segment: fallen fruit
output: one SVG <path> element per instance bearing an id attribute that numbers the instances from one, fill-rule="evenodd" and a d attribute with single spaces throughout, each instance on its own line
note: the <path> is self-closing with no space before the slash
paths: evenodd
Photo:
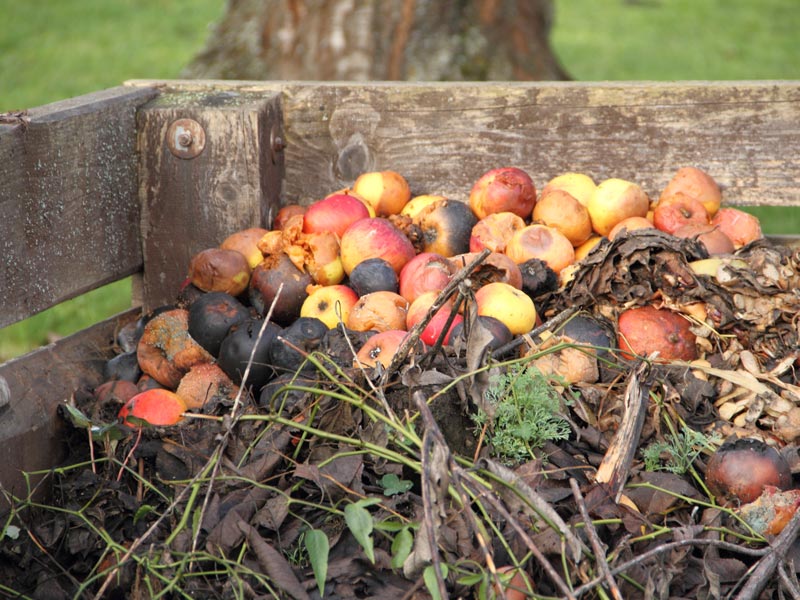
<path id="1" fill-rule="evenodd" d="M 250 302 L 259 315 L 265 316 L 272 306 L 272 321 L 282 325 L 288 325 L 298 317 L 303 303 L 308 295 L 307 288 L 312 282 L 311 276 L 307 273 L 300 271 L 284 253 L 268 255 L 253 271 L 249 287 L 249 296 Z M 277 291 L 283 286 L 279 298 Z"/>
<path id="2" fill-rule="evenodd" d="M 773 486 L 779 489 L 789 488 L 792 480 L 790 466 L 785 458 L 775 449 L 760 440 L 752 438 L 742 438 L 726 442 L 719 447 L 709 459 L 706 467 L 705 480 L 710 491 L 718 498 L 727 503 L 744 504 L 755 501 L 762 493 L 766 486 Z"/>
<path id="3" fill-rule="evenodd" d="M 482 286 L 475 295 L 478 311 L 478 315 L 491 316 L 503 322 L 513 334 L 521 334 L 530 332 L 535 325 L 537 315 L 534 303 L 528 295 L 508 284 L 500 282 L 495 282 Z"/>
<path id="4" fill-rule="evenodd" d="M 194 366 L 183 376 L 175 392 L 183 401 L 188 410 L 199 410 L 212 400 L 232 402 L 235 398 L 239 388 L 232 381 L 228 375 L 215 363 L 203 363 Z"/>
<path id="5" fill-rule="evenodd" d="M 524 600 L 533 596 L 534 590 L 534 586 L 528 574 L 520 567 L 509 565 L 497 567 L 497 573 L 500 580 L 500 586 L 499 590 L 496 582 L 493 586 L 494 597 L 499 598 L 505 598 L 505 600 Z"/>
<path id="6" fill-rule="evenodd" d="M 289 373 L 314 369 L 313 363 L 305 362 L 307 355 L 319 348 L 322 340 L 329 330 L 328 326 L 319 319 L 311 317 L 300 317 L 280 333 L 270 346 L 269 361 L 278 374 Z"/>
<path id="7" fill-rule="evenodd" d="M 609 178 L 598 184 L 587 205 L 591 218 L 594 232 L 606 237 L 615 225 L 626 218 L 635 216 L 646 217 L 650 204 L 649 198 L 638 184 L 618 178 Z"/>
<path id="8" fill-rule="evenodd" d="M 400 213 L 403 208 L 411 198 L 410 188 L 406 180 L 398 173 L 388 170 L 386 171 L 364 173 L 357 178 L 352 189 L 355 194 L 361 197 L 371 205 L 377 217 L 384 217 Z"/>
<path id="9" fill-rule="evenodd" d="M 369 211 L 363 202 L 354 196 L 343 194 L 334 194 L 316 202 L 307 208 L 304 214 L 303 227 L 303 233 L 313 233 L 332 232 L 341 238 L 345 230 L 353 223 L 361 219 L 370 217 Z"/>
<path id="10" fill-rule="evenodd" d="M 567 191 L 559 189 L 554 189 L 541 194 L 532 212 L 533 223 L 543 224 L 556 229 L 564 235 L 571 243 L 575 247 L 579 246 L 588 240 L 593 233 L 591 217 L 586 207 Z"/>
<path id="11" fill-rule="evenodd" d="M 696 336 L 690 329 L 691 323 L 681 315 L 668 309 L 659 309 L 649 305 L 628 309 L 621 312 L 618 318 L 618 344 L 623 358 L 632 359 L 636 356 L 647 358 L 657 352 L 656 361 L 683 360 L 688 361 L 697 359 Z"/>
<path id="12" fill-rule="evenodd" d="M 413 245 L 406 235 L 388 220 L 380 217 L 374 218 L 362 219 L 354 223 L 346 230 L 341 239 L 340 249 L 342 262 L 345 272 L 349 275 L 358 263 L 371 258 L 381 258 L 387 261 L 398 275 L 406 263 L 416 255 Z"/>
<path id="13" fill-rule="evenodd" d="M 245 372 L 252 355 L 252 361 L 247 381 L 247 386 L 257 391 L 274 376 L 274 370 L 269 363 L 269 356 L 270 348 L 278 334 L 282 331 L 281 327 L 273 322 L 267 323 L 259 340 L 259 334 L 263 325 L 263 319 L 250 319 L 232 328 L 221 344 L 218 360 L 219 367 L 237 384 L 241 384 Z"/>
<path id="14" fill-rule="evenodd" d="M 353 269 L 349 275 L 348 282 L 349 286 L 355 291 L 358 296 L 362 296 L 377 291 L 388 291 L 396 293 L 399 291 L 399 283 L 398 276 L 390 263 L 383 259 L 375 257 L 359 262 Z"/>
<path id="15" fill-rule="evenodd" d="M 761 228 L 758 218 L 751 214 L 738 209 L 726 207 L 719 209 L 712 219 L 711 224 L 717 227 L 730 238 L 736 249 L 764 237 Z"/>
<path id="16" fill-rule="evenodd" d="M 298 204 L 290 204 L 284 206 L 279 209 L 273 220 L 272 229 L 275 230 L 282 230 L 292 218 L 304 214 L 306 210 L 306 207 Z"/>
<path id="17" fill-rule="evenodd" d="M 188 318 L 188 331 L 192 338 L 214 357 L 218 356 L 221 343 L 232 326 L 239 324 L 250 317 L 250 312 L 239 300 L 229 294 L 222 292 L 211 292 L 203 295 L 194 302 L 189 309 Z"/>
<path id="18" fill-rule="evenodd" d="M 189 268 L 189 278 L 192 284 L 205 292 L 220 291 L 236 296 L 246 290 L 250 279 L 251 268 L 246 257 L 238 251 L 219 248 L 210 248 L 197 253 L 191 258 Z"/>
<path id="19" fill-rule="evenodd" d="M 380 363 L 384 368 L 388 367 L 397 351 L 404 341 L 408 334 L 405 330 L 387 330 L 376 334 L 369 338 L 359 350 L 353 362 L 354 367 L 375 367 Z"/>
<path id="20" fill-rule="evenodd" d="M 125 425 L 132 427 L 140 427 L 146 424 L 154 426 L 168 426 L 178 424 L 183 418 L 183 414 L 186 410 L 186 406 L 181 398 L 176 394 L 168 390 L 160 389 L 152 389 L 140 393 L 132 397 L 119 411 L 119 417 Z"/>
<path id="21" fill-rule="evenodd" d="M 476 181 L 471 190 L 469 198 L 469 206 L 476 217 L 480 220 L 493 213 L 506 212 L 511 212 L 525 219 L 529 218 L 536 202 L 536 192 L 535 187 L 529 175 L 521 169 L 514 167 L 502 167 L 493 169 L 485 173 Z"/>
<path id="22" fill-rule="evenodd" d="M 449 259 L 437 253 L 423 252 L 411 259 L 401 270 L 399 278 L 399 294 L 411 303 L 423 293 L 431 291 L 438 292 L 445 288 L 450 281 L 454 269 Z"/>
<path id="23" fill-rule="evenodd" d="M 672 233 L 677 237 L 692 239 L 696 239 L 701 242 L 710 256 L 732 253 L 735 249 L 734 245 L 731 239 L 718 227 L 709 223 L 702 224 L 696 223 L 690 223 L 680 227 Z"/>
<path id="24" fill-rule="evenodd" d="M 742 505 L 738 511 L 739 516 L 755 531 L 763 536 L 776 536 L 781 533 L 797 511 L 800 506 L 800 490 L 794 489 L 783 491 L 773 486 L 766 485 L 761 495 L 753 501 Z"/>
<path id="25" fill-rule="evenodd" d="M 542 260 L 557 273 L 575 261 L 575 254 L 573 245 L 563 234 L 556 229 L 545 225 L 534 224 L 526 227 L 516 232 L 509 241 L 505 252 L 515 263 L 520 264 L 534 258 Z"/>
<path id="26" fill-rule="evenodd" d="M 557 176 L 548 181 L 541 191 L 541 196 L 553 190 L 562 190 L 567 192 L 579 201 L 582 205 L 587 206 L 589 201 L 596 187 L 594 180 L 586 174 L 574 172 L 569 172 Z"/>
<path id="27" fill-rule="evenodd" d="M 469 251 L 471 231 L 477 220 L 469 207 L 465 203 L 453 200 L 444 199 L 433 203 L 423 209 L 413 218 L 413 222 L 420 230 L 422 238 L 422 248 L 424 252 L 436 253 L 448 257 Z"/>
<path id="28" fill-rule="evenodd" d="M 709 214 L 705 207 L 700 201 L 681 192 L 678 192 L 670 196 L 662 197 L 653 210 L 653 224 L 657 229 L 672 234 L 679 228 L 688 224 L 707 224 L 709 220 Z"/>
<path id="29" fill-rule="evenodd" d="M 351 310 L 347 323 L 348 328 L 357 331 L 366 331 L 373 330 L 377 331 L 398 330 L 404 330 L 406 325 L 406 317 L 409 304 L 407 300 L 398 294 L 385 291 L 380 291 L 361 296 Z"/>
<path id="30" fill-rule="evenodd" d="M 256 227 L 237 231 L 230 235 L 220 244 L 220 248 L 230 250 L 234 250 L 240 252 L 246 259 L 251 269 L 255 268 L 264 258 L 257 244 L 264 235 L 269 231 L 265 229 Z"/>
<path id="31" fill-rule="evenodd" d="M 351 309 L 358 300 L 358 294 L 347 285 L 336 285 L 319 287 L 310 294 L 303 303 L 300 313 L 300 317 L 311 317 L 319 319 L 329 328 L 334 328 L 340 323 L 347 323 Z"/>
<path id="32" fill-rule="evenodd" d="M 469 247 L 469 252 L 479 252 L 486 248 L 493 252 L 503 253 L 508 242 L 515 232 L 525 227 L 525 221 L 519 216 L 510 212 L 501 212 L 488 215 L 475 224 L 471 232 Z"/>
<path id="33" fill-rule="evenodd" d="M 720 207 L 722 196 L 719 186 L 713 178 L 706 172 L 696 167 L 681 167 L 673 176 L 662 191 L 659 201 L 680 193 L 699 201 L 703 204 L 709 216 L 713 217 Z"/>
<path id="34" fill-rule="evenodd" d="M 608 238 L 611 242 L 621 233 L 624 231 L 628 233 L 641 229 L 649 229 L 654 228 L 654 225 L 648 218 L 635 216 L 624 219 L 615 225 L 608 234 Z"/>

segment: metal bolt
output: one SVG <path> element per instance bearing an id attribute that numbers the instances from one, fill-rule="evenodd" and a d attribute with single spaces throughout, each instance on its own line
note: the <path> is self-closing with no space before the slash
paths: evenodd
<path id="1" fill-rule="evenodd" d="M 206 142 L 205 132 L 202 126 L 195 120 L 186 118 L 182 118 L 173 122 L 168 129 L 166 139 L 167 144 L 172 154 L 177 157 L 183 159 L 191 159 L 199 155 L 204 149 Z"/>
<path id="2" fill-rule="evenodd" d="M 273 151 L 278 152 L 282 151 L 285 147 L 285 145 L 281 137 L 279 136 L 275 137 L 273 141 L 272 146 Z"/>
<path id="3" fill-rule="evenodd" d="M 178 135 L 177 142 L 179 146 L 186 148 L 192 145 L 193 139 L 190 131 L 184 131 Z"/>
<path id="4" fill-rule="evenodd" d="M 280 133 L 279 124 L 273 124 L 270 133 L 270 152 L 272 163 L 277 164 L 279 158 L 279 154 L 285 149 L 286 145 Z"/>

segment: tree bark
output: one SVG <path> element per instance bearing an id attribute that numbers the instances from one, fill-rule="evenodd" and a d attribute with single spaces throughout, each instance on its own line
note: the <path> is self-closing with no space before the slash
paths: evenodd
<path id="1" fill-rule="evenodd" d="M 563 80 L 568 78 L 548 44 L 553 8 L 553 0 L 229 0 L 226 13 L 213 31 L 206 46 L 187 68 L 184 75 L 193 78 L 273 80 L 361 80 L 463 81 L 478 80 Z"/>

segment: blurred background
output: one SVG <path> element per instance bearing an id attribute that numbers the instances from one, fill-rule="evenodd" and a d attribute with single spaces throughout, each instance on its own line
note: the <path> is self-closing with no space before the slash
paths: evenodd
<path id="1" fill-rule="evenodd" d="M 117 85 L 128 79 L 227 76 L 231 78 L 267 78 L 276 76 L 233 65 L 247 44 L 230 36 L 246 29 L 236 12 L 279 4 L 296 9 L 307 4 L 299 0 L 36 0 L 0 0 L 0 112 L 24 109 Z M 542 19 L 539 53 L 545 51 L 552 64 L 550 75 L 534 73 L 532 78 L 585 80 L 713 80 L 800 79 L 800 0 L 528 0 L 541 14 L 531 12 L 531 19 Z M 0 363 L 130 307 L 131 285 L 129 278 L 75 299 L 0 331 Z M 800 234 L 800 209 L 751 208 L 759 217 L 767 234 Z M 486 1 L 416 0 L 449 7 L 455 4 L 493 5 Z M 414 6 L 413 0 L 388 0 L 398 7 Z M 517 64 L 515 73 L 526 70 Z"/>

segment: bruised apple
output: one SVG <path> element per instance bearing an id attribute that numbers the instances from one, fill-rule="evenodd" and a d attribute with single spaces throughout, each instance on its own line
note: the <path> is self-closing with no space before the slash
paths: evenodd
<path id="1" fill-rule="evenodd" d="M 387 261 L 398 275 L 405 264 L 413 258 L 416 254 L 412 243 L 404 233 L 387 219 L 378 217 L 362 219 L 352 224 L 344 233 L 341 239 L 340 249 L 342 262 L 345 272 L 349 275 L 358 263 L 371 258 L 381 258 Z"/>
<path id="2" fill-rule="evenodd" d="M 421 211 L 432 204 L 438 203 L 447 199 L 445 196 L 432 194 L 425 194 L 411 198 L 407 204 L 403 208 L 400 213 L 401 215 L 406 216 L 412 219 L 416 218 Z"/>
<path id="3" fill-rule="evenodd" d="M 703 204 L 709 216 L 713 217 L 720 208 L 722 197 L 721 191 L 715 180 L 706 172 L 696 167 L 681 167 L 673 176 L 662 191 L 659 202 L 677 194 L 682 194 Z"/>
<path id="4" fill-rule="evenodd" d="M 400 213 L 411 197 L 409 185 L 403 176 L 396 172 L 388 170 L 384 171 L 363 173 L 356 180 L 352 189 L 355 194 L 361 197 L 371 205 L 377 217 L 384 217 Z"/>
<path id="5" fill-rule="evenodd" d="M 379 291 L 368 294 L 359 298 L 352 308 L 347 323 L 347 328 L 356 331 L 367 331 L 374 330 L 378 331 L 397 330 L 404 330 L 406 326 L 406 319 L 409 303 L 405 298 L 395 293 L 384 291 Z"/>
<path id="6" fill-rule="evenodd" d="M 473 226 L 477 223 L 477 219 L 470 209 L 465 203 L 453 200 L 444 199 L 433 203 L 420 210 L 413 219 L 413 223 L 418 227 L 421 233 L 423 251 L 436 253 L 446 256 L 452 256 L 468 251 L 470 244 L 470 238 Z"/>
<path id="7" fill-rule="evenodd" d="M 702 224 L 696 223 L 690 223 L 680 227 L 672 233 L 674 236 L 684 238 L 695 239 L 701 242 L 710 256 L 731 253 L 735 250 L 732 240 L 718 227 L 709 223 Z"/>
<path id="8" fill-rule="evenodd" d="M 690 321 L 677 313 L 667 309 L 660 309 L 650 305 L 628 309 L 621 312 L 618 318 L 618 345 L 624 358 L 631 359 L 635 356 L 647 357 L 657 352 L 656 360 L 661 361 L 679 360 L 690 361 L 697 358 L 696 337 L 692 332 Z"/>
<path id="9" fill-rule="evenodd" d="M 494 282 L 483 286 L 475 294 L 478 315 L 493 317 L 504 323 L 513 335 L 527 333 L 532 330 L 536 323 L 537 313 L 533 302 L 529 296 L 520 290 L 508 284 L 500 282 Z"/>
<path id="10" fill-rule="evenodd" d="M 582 205 L 586 206 L 596 187 L 596 184 L 592 178 L 586 174 L 574 172 L 569 172 L 557 176 L 548 181 L 541 191 L 542 196 L 554 190 L 562 190 L 567 192 L 579 201 Z"/>
<path id="11" fill-rule="evenodd" d="M 301 307 L 300 317 L 313 317 L 318 319 L 331 329 L 335 328 L 340 322 L 347 323 L 352 309 L 359 297 L 349 286 L 341 285 L 322 286 L 318 288 L 308 296 Z"/>
<path id="12" fill-rule="evenodd" d="M 502 167 L 493 169 L 485 173 L 476 181 L 471 190 L 469 198 L 469 205 L 476 217 L 480 220 L 492 213 L 505 212 L 511 212 L 525 219 L 529 217 L 536 202 L 536 192 L 535 187 L 529 175 L 521 169 L 514 167 Z"/>
<path id="13" fill-rule="evenodd" d="M 589 239 L 593 232 L 591 219 L 587 208 L 566 190 L 555 189 L 541 194 L 532 212 L 532 222 L 553 227 L 563 234 L 575 248 Z"/>
<path id="14" fill-rule="evenodd" d="M 246 259 L 251 269 L 258 265 L 263 260 L 263 256 L 257 244 L 261 239 L 269 231 L 263 228 L 255 227 L 234 232 L 229 236 L 220 244 L 220 248 L 228 250 L 234 250 L 240 252 Z"/>
<path id="15" fill-rule="evenodd" d="M 554 228 L 538 224 L 532 224 L 518 231 L 512 236 L 506 248 L 506 255 L 516 263 L 520 264 L 534 258 L 542 260 L 557 273 L 575 261 L 575 254 L 573 245 L 561 232 Z"/>
<path id="16" fill-rule="evenodd" d="M 636 216 L 646 217 L 650 204 L 649 198 L 641 187 L 636 183 L 617 178 L 609 178 L 597 185 L 587 205 L 594 231 L 603 236 L 607 236 L 613 227 L 625 218 Z"/>
<path id="17" fill-rule="evenodd" d="M 411 259 L 401 270 L 399 278 L 399 292 L 409 303 L 414 301 L 418 296 L 425 292 L 432 291 L 439 292 L 449 283 L 453 272 L 453 267 L 450 261 L 445 257 L 436 253 L 424 252 Z"/>
<path id="18" fill-rule="evenodd" d="M 691 223 L 704 224 L 709 223 L 709 214 L 705 207 L 700 201 L 678 191 L 673 195 L 661 198 L 653 210 L 653 225 L 660 230 L 672 234 L 680 227 Z"/>
<path id="19" fill-rule="evenodd" d="M 140 427 L 145 424 L 156 426 L 170 426 L 179 423 L 183 418 L 183 414 L 187 409 L 185 403 L 176 393 L 162 389 L 152 389 L 140 393 L 129 399 L 119 411 L 119 417 L 125 425 L 132 427 Z"/>
<path id="20" fill-rule="evenodd" d="M 233 401 L 239 389 L 217 363 L 203 363 L 194 366 L 183 376 L 176 390 L 176 394 L 181 398 L 189 411 L 201 409 L 209 400 Z"/>
<path id="21" fill-rule="evenodd" d="M 303 233 L 310 233 L 333 232 L 340 238 L 348 227 L 353 223 L 361 219 L 370 217 L 369 211 L 364 203 L 356 197 L 345 194 L 334 194 L 316 202 L 307 208 L 303 216 Z"/>
<path id="22" fill-rule="evenodd" d="M 737 249 L 756 240 L 761 239 L 763 235 L 758 218 L 751 214 L 739 209 L 725 207 L 727 208 L 720 208 L 711 220 L 711 224 L 717 227 L 730 238 L 734 245 Z"/>
<path id="23" fill-rule="evenodd" d="M 249 297 L 251 304 L 260 315 L 264 316 L 272 309 L 272 321 L 282 325 L 288 325 L 298 317 L 303 303 L 308 295 L 307 287 L 312 284 L 312 279 L 309 274 L 299 270 L 285 253 L 267 255 L 264 261 L 253 270 L 249 290 Z"/>
<path id="24" fill-rule="evenodd" d="M 192 284 L 204 292 L 224 292 L 236 297 L 247 289 L 251 273 L 251 268 L 246 257 L 240 251 L 218 248 L 210 248 L 201 251 L 192 256 L 189 267 L 189 278 Z"/>
<path id="25" fill-rule="evenodd" d="M 389 366 L 394 356 L 408 335 L 407 331 L 401 330 L 387 330 L 376 334 L 369 338 L 359 350 L 354 360 L 354 367 L 376 367 L 379 363 L 385 368 Z"/>
<path id="26" fill-rule="evenodd" d="M 479 221 L 472 228 L 469 246 L 469 251 L 476 253 L 488 248 L 492 252 L 504 252 L 508 242 L 515 232 L 525 227 L 525 221 L 519 216 L 510 212 L 491 213 Z"/>

